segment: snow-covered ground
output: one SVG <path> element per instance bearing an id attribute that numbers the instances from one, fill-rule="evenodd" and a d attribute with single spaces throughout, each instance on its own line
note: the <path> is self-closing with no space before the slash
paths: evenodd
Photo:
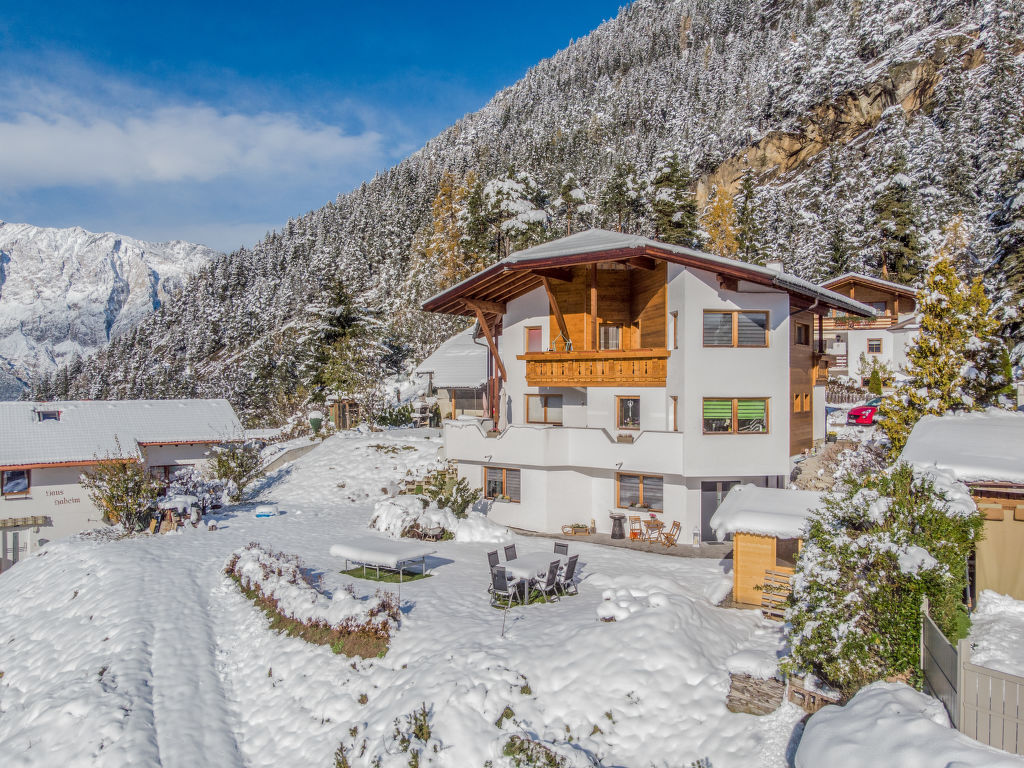
<path id="1" fill-rule="evenodd" d="M 971 662 L 1013 675 L 1024 676 L 1024 602 L 990 590 L 984 590 L 979 597 L 977 607 L 972 616 L 972 625 L 969 637 L 972 646 Z"/>
<path id="2" fill-rule="evenodd" d="M 279 503 L 281 516 L 256 519 L 249 504 L 225 511 L 215 531 L 187 528 L 180 534 L 114 540 L 100 536 L 57 543 L 0 576 L 0 752 L 5 766 L 329 766 L 340 743 L 353 766 L 410 764 L 394 740 L 395 723 L 426 703 L 434 745 L 421 756 L 421 766 L 510 766 L 500 749 L 513 732 L 547 740 L 574 765 L 677 767 L 705 757 L 715 766 L 782 766 L 801 712 L 789 704 L 767 718 L 731 713 L 725 708 L 729 659 L 739 653 L 769 668 L 780 644 L 781 628 L 753 612 L 717 608 L 711 603 L 730 587 L 729 565 L 713 560 L 687 559 L 572 542 L 569 551 L 581 554 L 580 596 L 511 610 L 504 638 L 500 637 L 502 612 L 488 607 L 486 542 L 437 542 L 431 578 L 401 585 L 402 620 L 387 656 L 360 662 L 270 631 L 263 616 L 222 573 L 231 552 L 253 540 L 300 558 L 321 575 L 328 594 L 351 584 L 358 596 L 373 594 L 377 584 L 340 575 L 343 562 L 329 553 L 331 545 L 368 532 L 367 521 L 382 492 L 434 464 L 441 439 L 435 430 L 397 430 L 367 435 L 340 433 L 265 480 L 259 499 Z M 513 536 L 521 552 L 551 552 L 550 540 Z M 599 621 L 598 614 L 618 616 L 617 622 Z"/>
<path id="3" fill-rule="evenodd" d="M 827 706 L 814 715 L 806 725 L 796 757 L 796 768 L 862 767 L 883 768 L 1021 768 L 1024 759 L 984 746 L 950 728 L 948 718 L 941 702 L 901 683 L 880 682 L 864 687 L 843 707 Z"/>

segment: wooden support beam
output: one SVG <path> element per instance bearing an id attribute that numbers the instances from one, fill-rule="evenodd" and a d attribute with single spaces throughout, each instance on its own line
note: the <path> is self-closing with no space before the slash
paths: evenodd
<path id="1" fill-rule="evenodd" d="M 556 320 L 561 335 L 567 342 L 571 342 L 563 314 L 551 289 L 548 277 L 542 275 L 542 280 L 547 296 L 552 313 Z"/>
<path id="2" fill-rule="evenodd" d="M 476 299 L 464 299 L 463 301 L 472 309 L 503 316 L 506 312 L 506 305 L 500 302 L 488 301 Z"/>
<path id="3" fill-rule="evenodd" d="M 507 376 L 505 368 L 499 354 L 495 339 L 491 329 L 483 312 L 479 307 L 473 307 L 478 321 L 483 332 L 489 347 L 502 379 L 507 381 Z"/>
<path id="4" fill-rule="evenodd" d="M 595 263 L 590 265 L 589 272 L 590 306 L 590 326 L 591 330 L 590 349 L 597 350 L 599 345 L 598 338 L 597 290 L 597 264 Z"/>
<path id="5" fill-rule="evenodd" d="M 637 256 L 626 259 L 626 263 L 633 267 L 647 271 L 654 271 L 657 267 L 658 263 L 655 259 L 645 256 Z"/>
<path id="6" fill-rule="evenodd" d="M 561 268 L 539 268 L 530 271 L 543 278 L 547 278 L 563 282 L 572 282 L 573 278 L 573 274 L 571 269 Z"/>

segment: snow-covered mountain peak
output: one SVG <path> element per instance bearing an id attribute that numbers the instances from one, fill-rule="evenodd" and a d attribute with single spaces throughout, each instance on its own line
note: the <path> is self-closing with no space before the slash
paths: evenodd
<path id="1" fill-rule="evenodd" d="M 0 221 L 0 398 L 16 397 L 31 377 L 48 372 L 77 355 L 86 355 L 129 329 L 154 310 L 192 274 L 220 254 L 207 247 L 178 240 L 157 244 L 114 233 L 92 233 L 80 227 L 58 229 Z"/>

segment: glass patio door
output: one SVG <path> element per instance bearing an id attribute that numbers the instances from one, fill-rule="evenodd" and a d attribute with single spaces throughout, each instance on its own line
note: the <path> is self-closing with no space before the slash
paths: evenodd
<path id="1" fill-rule="evenodd" d="M 739 480 L 730 480 L 726 481 L 701 481 L 701 542 L 718 541 L 710 525 L 711 518 L 732 487 L 739 484 Z"/>

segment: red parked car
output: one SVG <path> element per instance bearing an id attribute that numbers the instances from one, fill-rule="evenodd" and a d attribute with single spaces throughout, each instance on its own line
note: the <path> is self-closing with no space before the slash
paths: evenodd
<path id="1" fill-rule="evenodd" d="M 877 397 L 869 400 L 863 405 L 852 408 L 848 411 L 847 422 L 848 425 L 872 425 L 877 423 L 877 415 L 878 409 L 883 399 L 882 397 Z"/>

